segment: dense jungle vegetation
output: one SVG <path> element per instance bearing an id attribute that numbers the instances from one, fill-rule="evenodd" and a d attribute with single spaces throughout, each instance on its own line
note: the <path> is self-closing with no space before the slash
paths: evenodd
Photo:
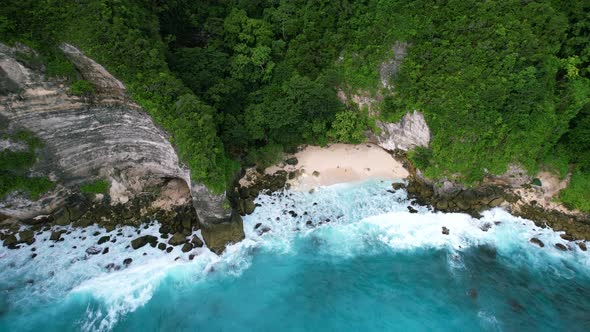
<path id="1" fill-rule="evenodd" d="M 265 165 L 276 160 L 282 150 L 290 150 L 302 143 L 324 144 L 330 141 L 362 142 L 364 131 L 371 128 L 375 117 L 393 120 L 413 109 L 424 111 L 433 135 L 430 148 L 414 151 L 411 155 L 430 177 L 451 177 L 471 185 L 488 174 L 502 174 L 510 163 L 520 163 L 531 173 L 545 166 L 564 175 L 573 172 L 571 186 L 560 194 L 564 203 L 590 212 L 590 5 L 589 1 L 519 0 L 476 1 L 440 0 L 234 0 L 202 1 L 180 0 L 6 0 L 0 8 L 0 40 L 7 43 L 22 42 L 42 51 L 47 74 L 69 79 L 79 89 L 74 69 L 55 48 L 61 42 L 73 43 L 124 81 L 133 98 L 173 135 L 178 152 L 191 169 L 194 178 L 221 192 L 241 165 Z M 399 72 L 389 79 L 395 88 L 391 91 L 380 86 L 379 65 L 393 58 L 394 42 L 407 42 L 409 46 Z M 385 96 L 377 116 L 341 102 L 336 91 Z"/>

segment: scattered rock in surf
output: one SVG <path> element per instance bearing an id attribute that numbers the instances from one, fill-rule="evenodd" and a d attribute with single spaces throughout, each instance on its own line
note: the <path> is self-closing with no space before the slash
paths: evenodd
<path id="1" fill-rule="evenodd" d="M 123 260 L 123 264 L 126 266 L 130 265 L 132 262 L 133 261 L 132 258 L 127 258 Z"/>
<path id="2" fill-rule="evenodd" d="M 194 247 L 198 248 L 203 247 L 204 243 L 203 242 L 198 236 L 194 235 L 191 240 L 191 244 L 192 243 Z"/>
<path id="3" fill-rule="evenodd" d="M 4 246 L 9 248 L 10 249 L 14 249 L 18 248 L 16 246 L 18 243 L 18 241 L 15 235 L 11 234 L 7 234 L 2 237 L 3 243 Z"/>
<path id="4" fill-rule="evenodd" d="M 195 256 L 194 254 L 190 254 L 189 256 L 189 260 L 193 260 Z"/>
<path id="5" fill-rule="evenodd" d="M 392 183 L 392 187 L 394 190 L 398 190 L 406 188 L 406 185 L 404 183 L 394 182 L 396 183 Z"/>
<path id="6" fill-rule="evenodd" d="M 539 239 L 535 237 L 529 240 L 530 242 L 537 245 L 542 248 L 543 247 L 545 246 L 543 242 Z"/>
<path id="7" fill-rule="evenodd" d="M 169 238 L 169 234 L 168 233 L 164 233 L 159 236 L 163 239 L 167 239 Z"/>
<path id="8" fill-rule="evenodd" d="M 110 240 L 110 236 L 107 235 L 102 237 L 98 240 L 97 244 L 100 245 L 104 243 L 109 241 Z"/>
<path id="9" fill-rule="evenodd" d="M 480 228 L 482 231 L 487 232 L 492 226 L 492 224 L 488 222 L 486 222 L 480 226 Z"/>
<path id="10" fill-rule="evenodd" d="M 93 236 L 97 236 L 101 234 L 100 233 L 99 231 L 95 231 L 93 234 Z"/>
<path id="11" fill-rule="evenodd" d="M 477 299 L 478 297 L 478 293 L 476 289 L 474 288 L 472 288 L 468 290 L 467 293 L 468 296 L 473 299 Z"/>
<path id="12" fill-rule="evenodd" d="M 106 247 L 102 252 L 102 254 L 107 254 L 109 251 L 109 247 Z"/>
<path id="13" fill-rule="evenodd" d="M 392 193 L 392 194 L 396 192 L 393 190 L 388 190 L 390 189 L 386 190 L 388 193 Z"/>
<path id="14" fill-rule="evenodd" d="M 565 240 L 568 241 L 573 241 L 574 239 L 571 235 L 565 234 L 560 234 L 560 237 Z"/>
<path id="15" fill-rule="evenodd" d="M 34 233 L 32 230 L 25 230 L 20 232 L 19 231 L 19 236 L 20 240 L 19 243 L 25 243 L 29 245 L 30 245 L 35 242 Z"/>
<path id="16" fill-rule="evenodd" d="M 267 226 L 262 226 L 261 228 L 257 230 L 257 234 L 260 236 L 270 231 L 271 229 Z"/>
<path id="17" fill-rule="evenodd" d="M 184 234 L 180 233 L 175 233 L 170 239 L 167 243 L 173 246 L 177 246 L 182 244 L 186 242 L 186 238 Z"/>
<path id="18" fill-rule="evenodd" d="M 312 174 L 314 177 L 319 177 L 320 176 L 320 172 L 318 171 L 313 171 Z"/>
<path id="19" fill-rule="evenodd" d="M 298 215 L 295 211 L 291 210 L 288 212 L 293 218 L 294 218 L 298 216 Z"/>
<path id="20" fill-rule="evenodd" d="M 166 251 L 168 253 L 169 253 L 173 251 L 173 247 L 171 246 L 167 248 Z"/>
<path id="21" fill-rule="evenodd" d="M 285 162 L 287 165 L 291 165 L 293 166 L 298 164 L 298 159 L 295 157 L 290 157 L 292 158 L 288 158 Z"/>
<path id="22" fill-rule="evenodd" d="M 61 231 L 52 231 L 49 239 L 56 242 L 60 240 L 62 234 L 66 232 L 63 230 L 59 230 Z"/>
<path id="23" fill-rule="evenodd" d="M 149 243 L 152 247 L 155 247 L 157 243 L 157 237 L 150 235 L 145 235 L 137 238 L 131 241 L 131 245 L 134 250 L 138 249 L 144 246 Z"/>
<path id="24" fill-rule="evenodd" d="M 578 242 L 578 244 L 579 248 L 583 251 L 587 251 L 587 247 L 585 243 L 583 242 Z"/>
<path id="25" fill-rule="evenodd" d="M 313 203 L 314 207 L 315 206 L 319 204 L 316 202 Z"/>
<path id="26" fill-rule="evenodd" d="M 254 230 L 258 229 L 262 224 L 263 223 L 257 223 L 254 228 Z"/>
<path id="27" fill-rule="evenodd" d="M 193 245 L 191 243 L 187 242 L 186 242 L 181 249 L 181 251 L 185 253 L 191 251 L 193 249 Z"/>
<path id="28" fill-rule="evenodd" d="M 312 227 L 313 226 L 313 222 L 310 220 L 309 219 L 306 223 L 306 225 Z"/>
<path id="29" fill-rule="evenodd" d="M 98 246 L 91 246 L 85 250 L 86 253 L 90 255 L 96 255 L 102 252 L 102 248 Z"/>
<path id="30" fill-rule="evenodd" d="M 407 206 L 407 208 L 410 214 L 411 213 L 418 213 L 418 210 L 417 210 L 411 206 Z"/>
<path id="31" fill-rule="evenodd" d="M 503 222 L 499 221 L 494 221 L 495 226 L 496 225 L 499 225 Z"/>
<path id="32" fill-rule="evenodd" d="M 167 246 L 166 245 L 165 243 L 160 242 L 157 246 L 157 248 L 163 251 L 165 250 Z"/>
<path id="33" fill-rule="evenodd" d="M 442 234 L 447 235 L 451 234 L 450 233 L 450 231 L 447 227 L 443 226 L 442 229 Z"/>
<path id="34" fill-rule="evenodd" d="M 31 259 L 34 259 L 37 255 L 38 254 L 35 253 L 31 254 Z"/>
<path id="35" fill-rule="evenodd" d="M 565 244 L 559 243 L 554 244 L 555 248 L 561 251 L 566 251 L 568 250 L 567 246 L 563 245 Z"/>

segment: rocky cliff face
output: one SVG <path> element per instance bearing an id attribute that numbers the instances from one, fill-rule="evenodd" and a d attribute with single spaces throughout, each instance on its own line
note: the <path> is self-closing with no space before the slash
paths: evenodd
<path id="1" fill-rule="evenodd" d="M 156 125 L 150 117 L 126 97 L 124 86 L 100 65 L 84 55 L 72 45 L 65 44 L 60 47 L 76 67 L 83 78 L 92 83 L 97 92 L 91 97 L 72 96 L 62 82 L 47 78 L 39 71 L 28 68 L 16 60 L 16 52 L 35 52 L 22 46 L 18 49 L 0 45 L 0 116 L 12 126 L 26 128 L 43 140 L 45 146 L 42 152 L 46 158 L 34 171 L 47 176 L 58 183 L 56 189 L 34 202 L 14 194 L 0 204 L 0 214 L 13 218 L 24 219 L 56 212 L 75 191 L 79 184 L 95 179 L 106 179 L 110 182 L 109 201 L 111 205 L 126 204 L 149 191 L 152 197 L 147 207 L 172 209 L 176 206 L 194 202 L 202 224 L 213 227 L 217 224 L 233 221 L 241 226 L 240 221 L 231 218 L 231 209 L 223 208 L 224 196 L 211 195 L 205 187 L 191 183 L 189 170 L 181 164 L 167 133 Z M 235 235 L 233 239 L 222 239 L 216 242 L 225 242 L 213 249 L 219 252 L 227 242 L 236 241 Z M 169 190 L 171 181 L 175 190 Z"/>
<path id="2" fill-rule="evenodd" d="M 399 150 L 407 151 L 417 146 L 427 147 L 430 141 L 431 134 L 428 126 L 422 113 L 415 111 L 411 113 L 406 113 L 399 123 L 389 123 L 377 121 L 377 126 L 382 130 L 378 135 L 372 134 L 370 138 L 383 148 L 390 151 Z"/>

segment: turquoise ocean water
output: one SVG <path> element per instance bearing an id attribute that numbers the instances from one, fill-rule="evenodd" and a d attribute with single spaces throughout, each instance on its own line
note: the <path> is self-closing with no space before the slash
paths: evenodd
<path id="1" fill-rule="evenodd" d="M 105 232 L 99 228 L 71 229 L 63 242 L 48 242 L 49 232 L 41 233 L 34 244 L 17 250 L 0 249 L 0 331 L 557 331 L 590 331 L 590 253 L 581 251 L 574 243 L 562 240 L 557 232 L 537 227 L 530 221 L 514 217 L 499 208 L 486 212 L 480 220 L 465 215 L 434 213 L 421 206 L 417 214 L 407 213 L 408 200 L 404 191 L 388 192 L 392 182 L 373 180 L 357 184 L 344 184 L 321 188 L 313 193 L 290 192 L 259 197 L 257 211 L 243 220 L 247 239 L 229 248 L 220 258 L 205 248 L 194 251 L 197 256 L 192 261 L 177 248 L 169 254 L 148 246 L 136 251 L 126 247 L 138 231 L 123 227 L 121 237 L 100 247 L 110 247 L 107 254 L 89 255 L 84 252 Z M 156 234 L 159 226 L 154 223 L 140 234 Z M 530 243 L 530 237 L 537 237 L 545 243 L 544 249 Z M 564 252 L 555 248 L 554 243 L 562 243 L 572 249 Z M 134 261 L 127 266 L 122 263 L 126 257 Z M 442 234 L 442 226 L 451 230 L 449 235 Z M 106 269 L 110 262 L 121 268 Z"/>

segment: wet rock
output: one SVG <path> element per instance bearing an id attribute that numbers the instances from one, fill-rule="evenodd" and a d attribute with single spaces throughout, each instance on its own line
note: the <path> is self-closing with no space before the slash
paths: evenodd
<path id="1" fill-rule="evenodd" d="M 169 253 L 173 251 L 173 247 L 171 246 L 167 248 L 166 251 L 168 253 Z"/>
<path id="2" fill-rule="evenodd" d="M 257 233 L 260 237 L 263 233 L 264 234 L 270 231 L 271 230 L 270 227 L 266 226 L 263 226 L 257 230 Z"/>
<path id="3" fill-rule="evenodd" d="M 19 231 L 19 236 L 20 240 L 19 243 L 25 243 L 29 245 L 30 245 L 35 242 L 34 233 L 32 230 L 25 230 L 20 232 Z"/>
<path id="4" fill-rule="evenodd" d="M 480 227 L 478 228 L 485 232 L 486 232 L 490 230 L 491 227 L 492 229 L 492 224 L 488 222 L 483 223 Z"/>
<path id="5" fill-rule="evenodd" d="M 166 245 L 165 243 L 160 242 L 159 244 L 158 242 L 157 248 L 163 251 L 165 250 L 167 246 Z"/>
<path id="6" fill-rule="evenodd" d="M 102 252 L 102 248 L 98 246 L 92 246 L 88 248 L 84 251 L 89 255 L 96 255 Z"/>
<path id="7" fill-rule="evenodd" d="M 578 247 L 579 245 L 580 250 L 585 251 L 587 251 L 587 247 L 585 243 L 583 242 L 578 242 Z"/>
<path id="8" fill-rule="evenodd" d="M 203 224 L 201 226 L 202 234 L 203 238 L 209 249 L 217 254 L 222 253 L 226 246 L 231 243 L 236 243 L 245 238 L 243 227 L 243 223 L 241 217 L 237 214 L 232 214 L 230 220 L 221 223 Z"/>
<path id="9" fill-rule="evenodd" d="M 177 246 L 182 244 L 185 243 L 186 239 L 186 237 L 184 234 L 180 233 L 175 233 L 170 239 L 167 243 L 173 246 Z"/>
<path id="10" fill-rule="evenodd" d="M 33 258 L 37 257 L 37 255 L 38 254 L 34 253 L 31 255 L 31 259 L 35 259 Z"/>
<path id="11" fill-rule="evenodd" d="M 8 234 L 3 236 L 3 244 L 4 246 L 9 248 L 10 249 L 16 249 L 16 245 L 18 244 L 18 241 L 15 235 L 11 234 Z"/>
<path id="12" fill-rule="evenodd" d="M 110 236 L 107 235 L 102 237 L 98 240 L 97 244 L 100 245 L 104 243 L 109 241 L 110 240 Z"/>
<path id="13" fill-rule="evenodd" d="M 418 213 L 418 210 L 417 210 L 411 206 L 407 206 L 407 208 L 410 214 L 411 213 Z"/>
<path id="14" fill-rule="evenodd" d="M 258 229 L 262 224 L 263 223 L 257 223 L 254 228 L 254 230 Z"/>
<path id="15" fill-rule="evenodd" d="M 256 207 L 254 203 L 253 199 L 246 199 L 248 200 L 244 200 L 243 203 L 244 214 L 248 215 L 253 213 Z"/>
<path id="16" fill-rule="evenodd" d="M 102 252 L 102 254 L 107 254 L 109 251 L 109 247 L 106 247 Z"/>
<path id="17" fill-rule="evenodd" d="M 450 233 L 450 231 L 447 227 L 443 226 L 442 229 L 442 234 L 447 235 L 451 234 Z"/>
<path id="18" fill-rule="evenodd" d="M 565 234 L 560 234 L 560 237 L 565 240 L 568 241 L 574 241 L 574 239 L 571 235 Z"/>
<path id="19" fill-rule="evenodd" d="M 567 246 L 563 245 L 565 244 L 559 243 L 554 244 L 555 248 L 561 251 L 566 251 L 568 250 Z"/>
<path id="20" fill-rule="evenodd" d="M 292 158 L 288 158 L 285 162 L 287 165 L 291 165 L 293 166 L 298 164 L 298 159 L 295 157 L 290 157 Z"/>
<path id="21" fill-rule="evenodd" d="M 154 247 L 156 247 L 155 246 L 157 242 L 157 237 L 150 235 L 145 235 L 137 238 L 131 241 L 131 245 L 134 250 L 138 249 L 144 246 L 148 243 Z"/>
<path id="22" fill-rule="evenodd" d="M 545 246 L 543 242 L 539 239 L 535 237 L 529 240 L 530 242 L 537 245 L 542 248 L 543 247 Z"/>
<path id="23" fill-rule="evenodd" d="M 397 182 L 393 183 L 392 182 L 392 187 L 394 190 L 398 190 L 406 188 L 406 184 Z"/>
<path id="24" fill-rule="evenodd" d="M 60 239 L 62 234 L 66 232 L 67 231 L 62 230 L 60 231 L 55 231 L 51 232 L 51 237 L 50 235 L 49 240 L 58 242 L 59 240 Z"/>
<path id="25" fill-rule="evenodd" d="M 132 258 L 127 258 L 123 260 L 123 264 L 126 266 L 130 265 L 132 262 L 133 261 Z"/>
<path id="26" fill-rule="evenodd" d="M 191 251 L 193 249 L 193 245 L 191 243 L 187 242 L 188 243 L 185 243 L 181 249 L 181 251 L 185 253 Z"/>
<path id="27" fill-rule="evenodd" d="M 288 212 L 291 216 L 292 217 L 297 217 L 298 215 L 295 211 L 291 210 Z"/>
<path id="28" fill-rule="evenodd" d="M 198 236 L 194 235 L 190 241 L 194 247 L 199 248 L 204 246 L 203 242 Z"/>
<path id="29" fill-rule="evenodd" d="M 190 254 L 189 256 L 189 260 L 193 261 L 192 260 L 194 259 L 195 255 L 194 254 Z"/>

